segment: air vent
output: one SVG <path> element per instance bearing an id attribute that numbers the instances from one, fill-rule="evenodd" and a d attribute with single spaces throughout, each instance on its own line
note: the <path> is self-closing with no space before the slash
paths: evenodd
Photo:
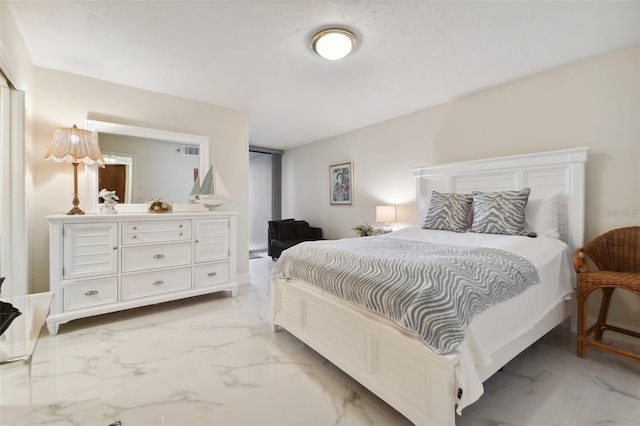
<path id="1" fill-rule="evenodd" d="M 199 156 L 200 147 L 197 145 L 182 145 L 182 155 L 189 156 Z"/>

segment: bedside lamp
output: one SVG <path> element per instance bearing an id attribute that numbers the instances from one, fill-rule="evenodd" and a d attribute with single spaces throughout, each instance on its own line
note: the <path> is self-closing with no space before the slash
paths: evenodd
<path id="1" fill-rule="evenodd" d="M 77 169 L 79 162 L 83 162 L 87 164 L 92 164 L 97 163 L 100 167 L 104 167 L 104 161 L 101 153 L 94 133 L 88 130 L 78 129 L 76 125 L 71 128 L 59 128 L 55 131 L 53 139 L 45 155 L 45 159 L 51 159 L 57 162 L 68 161 L 74 166 L 74 185 L 73 208 L 66 214 L 71 215 L 82 215 L 85 213 L 79 207 Z"/>
<path id="2" fill-rule="evenodd" d="M 376 206 L 376 221 L 381 223 L 385 221 L 385 225 L 383 228 L 383 232 L 391 232 L 392 230 L 388 222 L 396 222 L 396 206 L 392 205 L 386 205 L 384 206 Z"/>

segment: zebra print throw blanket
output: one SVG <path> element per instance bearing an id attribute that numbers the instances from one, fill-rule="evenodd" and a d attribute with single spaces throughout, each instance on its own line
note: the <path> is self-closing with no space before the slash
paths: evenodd
<path id="1" fill-rule="evenodd" d="M 335 296 L 386 316 L 402 326 L 416 332 L 426 345 L 439 354 L 451 353 L 463 340 L 465 329 L 475 315 L 494 305 L 517 295 L 539 281 L 537 269 L 525 258 L 499 249 L 466 247 L 384 237 L 365 237 L 330 241 L 321 241 L 301 243 L 284 251 L 270 273 L 270 278 L 303 280 Z"/>

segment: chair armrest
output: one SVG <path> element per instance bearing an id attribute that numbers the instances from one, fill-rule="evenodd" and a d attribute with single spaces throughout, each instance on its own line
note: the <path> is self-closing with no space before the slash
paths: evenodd
<path id="1" fill-rule="evenodd" d="M 318 227 L 310 227 L 314 235 L 314 237 L 318 239 L 322 239 L 322 229 Z"/>
<path id="2" fill-rule="evenodd" d="M 575 250 L 573 254 L 573 265 L 576 273 L 584 273 L 589 272 L 587 263 L 586 258 L 589 258 L 588 252 L 582 247 Z"/>

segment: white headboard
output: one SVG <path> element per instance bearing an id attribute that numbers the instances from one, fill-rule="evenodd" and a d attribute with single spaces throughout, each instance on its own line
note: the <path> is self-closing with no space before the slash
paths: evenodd
<path id="1" fill-rule="evenodd" d="M 473 191 L 481 191 L 488 192 L 510 190 L 517 190 L 527 187 L 531 188 L 531 195 L 542 195 L 562 192 L 564 198 L 559 210 L 559 228 L 562 239 L 573 249 L 583 245 L 585 222 L 585 164 L 589 148 L 579 148 L 469 161 L 416 168 L 411 169 L 416 180 L 417 201 L 423 198 L 429 199 L 433 190 L 440 192 L 469 193 Z"/>

